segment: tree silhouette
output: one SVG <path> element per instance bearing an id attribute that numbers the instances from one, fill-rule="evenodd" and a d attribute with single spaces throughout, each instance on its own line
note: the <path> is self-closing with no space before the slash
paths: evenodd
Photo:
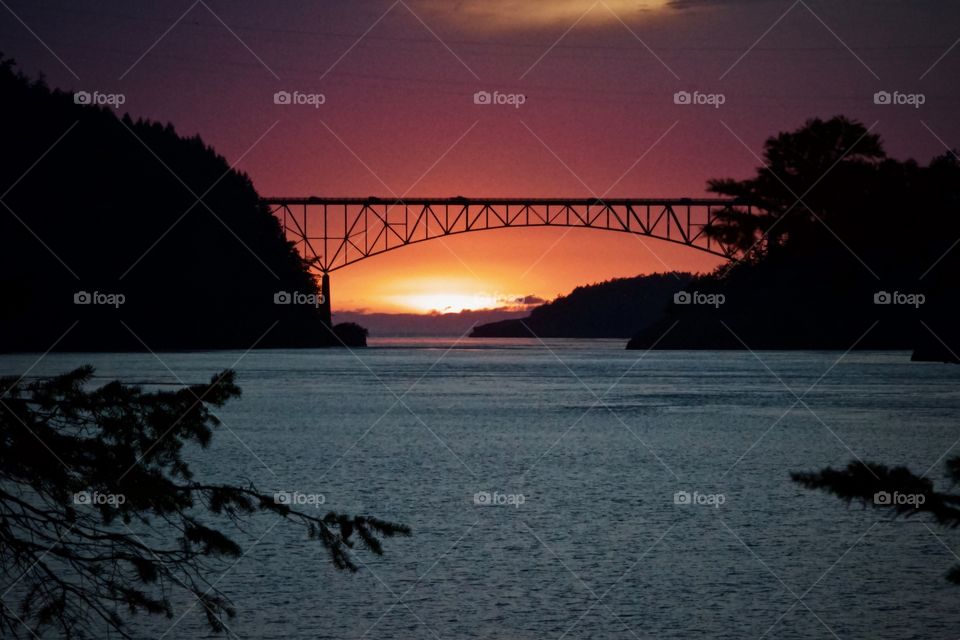
<path id="1" fill-rule="evenodd" d="M 691 284 L 700 292 L 725 294 L 727 302 L 720 310 L 693 305 L 669 307 L 664 319 L 637 332 L 627 348 L 743 348 L 744 343 L 754 349 L 913 349 L 917 359 L 957 361 L 956 345 L 960 345 L 960 290 L 954 275 L 960 267 L 960 158 L 952 151 L 935 158 L 926 166 L 887 157 L 879 136 L 857 121 L 840 116 L 827 120 L 811 119 L 796 131 L 775 135 L 765 142 L 762 165 L 747 180 L 719 179 L 708 182 L 710 191 L 742 201 L 716 214 L 717 221 L 704 232 L 749 252 L 746 258 L 722 266 Z M 922 294 L 927 303 L 919 307 L 875 304 L 874 296 L 882 291 Z"/>
<path id="2" fill-rule="evenodd" d="M 240 394 L 233 371 L 224 371 L 208 382 L 179 389 L 148 392 L 116 381 L 90 390 L 93 369 L 87 366 L 59 376 L 27 382 L 11 378 L 0 380 L 0 588 L 15 597 L 16 605 L 0 607 L 0 635 L 33 637 L 49 630 L 64 637 L 103 637 L 105 628 L 130 638 L 125 614 L 174 615 L 171 594 L 184 591 L 195 596 L 211 630 L 220 632 L 235 611 L 228 598 L 209 581 L 210 571 L 225 560 L 242 556 L 243 550 L 227 531 L 227 526 L 239 529 L 259 512 L 302 526 L 308 536 L 323 545 L 336 568 L 357 571 L 354 549 L 357 544 L 376 555 L 383 553 L 381 537 L 411 534 L 408 527 L 367 516 L 349 516 L 332 512 L 321 517 L 293 509 L 253 486 L 206 483 L 198 479 L 182 455 L 186 446 L 207 447 L 219 422 L 209 407 L 218 407 Z"/>
<path id="3" fill-rule="evenodd" d="M 791 479 L 807 488 L 822 490 L 850 503 L 855 501 L 864 505 L 893 512 L 895 516 L 913 517 L 923 515 L 932 516 L 938 525 L 952 529 L 960 526 L 960 494 L 937 491 L 929 478 L 918 476 L 905 467 L 900 466 L 891 468 L 881 464 L 853 461 L 846 468 L 837 470 L 828 467 L 818 472 L 791 472 Z M 960 481 L 960 457 L 953 457 L 946 461 L 946 476 L 954 488 Z M 960 563 L 952 567 L 947 574 L 947 580 L 960 585 Z M 910 498 L 899 502 L 890 497 L 898 494 Z"/>
<path id="4" fill-rule="evenodd" d="M 717 194 L 748 201 L 754 208 L 732 207 L 718 213 L 716 226 L 707 229 L 708 233 L 721 240 L 734 242 L 744 251 L 756 247 L 776 250 L 789 242 L 798 244 L 808 240 L 818 218 L 831 219 L 840 213 L 840 201 L 845 190 L 860 188 L 863 178 L 886 156 L 878 135 L 870 133 L 861 123 L 839 116 L 829 120 L 811 119 L 795 132 L 783 132 L 765 141 L 763 156 L 763 166 L 759 167 L 755 177 L 744 180 L 716 179 L 708 181 L 708 189 Z"/>

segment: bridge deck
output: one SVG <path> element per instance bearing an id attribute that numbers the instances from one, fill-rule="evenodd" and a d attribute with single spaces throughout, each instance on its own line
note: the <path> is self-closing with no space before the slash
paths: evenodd
<path id="1" fill-rule="evenodd" d="M 493 205 L 542 206 L 550 205 L 569 206 L 648 206 L 727 206 L 745 203 L 733 199 L 713 198 L 532 198 L 477 198 L 455 197 L 432 198 L 418 197 L 390 198 L 370 197 L 366 198 L 350 197 L 266 197 L 261 199 L 264 204 L 275 206 L 306 205 L 347 205 L 351 206 L 374 205 L 400 205 L 404 204 L 420 206 L 433 205 Z"/>

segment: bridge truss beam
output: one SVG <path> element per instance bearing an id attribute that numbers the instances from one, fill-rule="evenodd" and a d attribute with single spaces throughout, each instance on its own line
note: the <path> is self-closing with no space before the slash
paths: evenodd
<path id="1" fill-rule="evenodd" d="M 261 201 L 281 220 L 286 235 L 317 272 L 328 273 L 373 256 L 405 246 L 437 238 L 481 230 L 534 227 L 571 227 L 623 232 L 677 243 L 727 259 L 735 258 L 737 250 L 721 243 L 707 233 L 718 212 L 741 203 L 726 199 L 549 199 L 406 198 L 402 200 L 373 198 L 266 198 Z"/>

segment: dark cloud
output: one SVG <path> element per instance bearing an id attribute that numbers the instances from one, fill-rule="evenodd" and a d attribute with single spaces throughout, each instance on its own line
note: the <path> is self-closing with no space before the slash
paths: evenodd
<path id="1" fill-rule="evenodd" d="M 524 305 L 539 305 L 547 302 L 546 300 L 533 294 L 517 298 L 514 301 L 515 304 Z"/>

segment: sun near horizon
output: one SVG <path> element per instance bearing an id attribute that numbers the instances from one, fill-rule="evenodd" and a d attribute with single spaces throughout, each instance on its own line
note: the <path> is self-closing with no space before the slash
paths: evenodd
<path id="1" fill-rule="evenodd" d="M 532 306 L 525 301 L 530 298 L 529 294 L 507 293 L 489 290 L 489 286 L 475 279 L 463 277 L 437 276 L 431 274 L 415 278 L 402 278 L 390 281 L 388 293 L 380 292 L 372 294 L 368 300 L 371 306 L 363 308 L 367 312 L 382 313 L 432 315 L 436 314 L 459 313 L 467 311 L 501 310 L 522 311 Z"/>

